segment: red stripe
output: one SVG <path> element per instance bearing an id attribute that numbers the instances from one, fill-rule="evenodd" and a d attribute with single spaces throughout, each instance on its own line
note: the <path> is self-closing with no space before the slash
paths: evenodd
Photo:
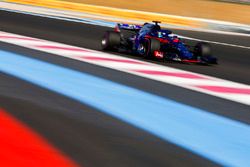
<path id="1" fill-rule="evenodd" d="M 193 60 L 183 59 L 182 62 L 197 63 L 201 61 L 198 60 Z"/>
<path id="2" fill-rule="evenodd" d="M 25 40 L 34 41 L 40 41 L 42 40 L 32 38 L 22 37 L 18 37 L 10 36 L 0 35 L 0 38 L 15 39 Z"/>
<path id="3" fill-rule="evenodd" d="M 31 129 L 16 119 L 0 108 L 0 166 L 5 167 L 18 167 L 25 167 L 30 166 L 43 167 L 47 166 L 56 167 L 70 167 L 77 166 L 76 164 L 65 156 L 40 136 Z"/>
<path id="4" fill-rule="evenodd" d="M 204 89 L 215 92 L 224 93 L 240 94 L 245 94 L 250 95 L 250 89 L 246 88 L 234 88 L 230 87 L 218 86 L 196 86 L 196 87 Z"/>
<path id="5" fill-rule="evenodd" d="M 36 45 L 35 47 L 46 49 L 53 49 L 60 50 L 73 51 L 77 51 L 88 52 L 90 51 L 80 48 L 66 47 L 60 46 L 46 45 Z"/>
<path id="6" fill-rule="evenodd" d="M 79 58 L 91 60 L 103 61 L 107 61 L 118 62 L 122 63 L 137 64 L 146 64 L 138 61 L 128 60 L 122 59 L 108 58 L 100 57 L 86 56 L 80 56 Z"/>
<path id="7" fill-rule="evenodd" d="M 183 78 L 194 79 L 209 79 L 198 75 L 186 73 L 176 72 L 166 72 L 162 71 L 150 70 L 133 70 L 133 71 L 146 74 L 153 75 L 167 76 L 171 76 Z"/>

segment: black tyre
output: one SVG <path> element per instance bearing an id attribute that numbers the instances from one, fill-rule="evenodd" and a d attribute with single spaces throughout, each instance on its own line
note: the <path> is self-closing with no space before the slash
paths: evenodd
<path id="1" fill-rule="evenodd" d="M 197 43 L 194 49 L 194 52 L 196 56 L 200 56 L 201 57 L 206 56 L 210 56 L 212 55 L 211 51 L 211 47 L 210 44 L 204 42 L 201 42 Z"/>
<path id="2" fill-rule="evenodd" d="M 196 56 L 196 57 L 202 61 L 202 63 L 209 64 L 218 64 L 217 59 L 217 58 L 212 56 L 211 48 L 210 44 L 203 42 L 199 42 L 201 43 L 197 43 L 197 46 L 196 44 L 194 52 Z"/>
<path id="3" fill-rule="evenodd" d="M 143 56 L 145 57 L 143 58 L 149 58 L 147 59 L 152 58 L 153 58 L 154 53 L 155 51 L 159 51 L 160 49 L 160 41 L 155 39 L 145 39 L 144 48 L 145 46 L 145 52 Z"/>
<path id="4" fill-rule="evenodd" d="M 102 41 L 101 40 L 101 45 L 103 50 L 111 50 L 118 49 L 116 48 L 120 45 L 121 39 L 121 34 L 119 32 L 107 31 L 104 35 Z"/>

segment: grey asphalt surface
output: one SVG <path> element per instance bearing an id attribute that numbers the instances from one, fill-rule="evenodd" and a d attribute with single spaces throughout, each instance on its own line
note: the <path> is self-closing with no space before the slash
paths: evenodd
<path id="1" fill-rule="evenodd" d="M 6 31 L 20 34 L 59 42 L 92 49 L 101 50 L 100 41 L 103 35 L 106 30 L 111 30 L 110 28 L 73 22 L 38 17 L 8 12 L 0 10 L 0 30 Z M 250 84 L 250 72 L 249 68 L 250 64 L 250 49 L 244 49 L 235 47 L 212 44 L 213 53 L 219 60 L 219 65 L 207 67 L 182 64 L 170 63 L 164 63 L 154 62 L 156 63 L 169 66 L 191 71 L 205 74 L 238 82 L 248 84 Z M 199 32 L 180 30 L 174 30 L 173 33 L 206 40 L 228 43 L 250 47 L 250 37 L 227 35 Z M 136 59 L 137 57 L 121 54 L 124 56 L 134 58 Z M 186 41 L 192 43 L 192 42 L 193 41 Z"/>
<path id="2" fill-rule="evenodd" d="M 101 113 L 90 107 L 58 94 L 43 89 L 14 77 L 1 73 L 0 76 L 0 106 L 2 107 L 37 131 L 48 139 L 53 144 L 82 166 L 192 166 L 215 166 L 218 165 L 210 161 L 172 144 L 155 137 L 150 134 L 109 116 Z M 145 91 L 189 105 L 206 110 L 210 112 L 249 124 L 250 124 L 250 110 L 249 106 L 177 87 L 148 79 L 90 64 L 16 46 L 4 43 L 0 43 L 1 49 L 48 62 L 100 77 Z M 0 30 L 74 45 L 92 49 L 100 50 L 100 40 L 105 30 L 109 30 L 109 28 L 69 22 L 11 13 L 0 11 Z M 247 84 L 250 84 L 250 50 L 246 49 L 217 45 L 212 45 L 214 52 L 219 59 L 219 65 L 213 66 L 185 65 L 185 64 L 154 62 L 161 64 L 191 71 L 202 73 Z M 247 46 L 250 45 L 250 38 L 235 36 L 176 30 L 178 34 L 204 39 Z M 121 54 L 121 55 L 138 59 L 137 57 Z"/>

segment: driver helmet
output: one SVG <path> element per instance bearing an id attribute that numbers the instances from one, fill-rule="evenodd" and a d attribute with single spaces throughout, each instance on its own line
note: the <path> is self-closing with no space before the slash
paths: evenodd
<path id="1" fill-rule="evenodd" d="M 157 33 L 158 38 L 162 38 L 163 37 L 163 33 L 159 31 Z"/>

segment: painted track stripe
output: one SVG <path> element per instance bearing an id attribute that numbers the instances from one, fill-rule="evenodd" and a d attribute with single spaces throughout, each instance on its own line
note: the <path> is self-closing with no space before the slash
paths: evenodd
<path id="1" fill-rule="evenodd" d="M 34 46 L 36 47 L 44 49 L 53 49 L 58 50 L 73 51 L 87 52 L 89 51 L 82 48 L 67 47 L 60 46 L 48 45 L 36 45 L 38 46 Z"/>
<path id="2" fill-rule="evenodd" d="M 5 35 L 7 36 L 1 35 L 0 34 L 0 38 L 13 39 L 22 40 L 35 41 L 39 41 L 41 40 L 27 37 L 19 37 L 11 36 Z"/>
<path id="3" fill-rule="evenodd" d="M 56 149 L 40 136 L 31 129 L 10 115 L 4 110 L 0 108 L 0 162 L 0 166 L 14 166 L 23 167 L 32 166 L 41 167 L 48 166 L 72 167 L 77 165 Z"/>
<path id="4" fill-rule="evenodd" d="M 165 66 L 158 65 L 129 58 L 124 57 L 83 48 L 76 47 L 59 43 L 44 40 L 34 41 L 23 40 L 18 38 L 25 38 L 25 36 L 3 32 L 0 31 L 0 41 L 9 43 L 14 44 L 28 48 L 46 52 L 60 56 L 78 60 L 97 65 L 121 71 L 140 76 L 170 84 L 193 90 L 211 95 L 245 104 L 250 106 L 250 95 L 243 92 L 243 94 L 241 89 L 250 89 L 250 85 L 243 84 L 221 79 L 200 74 L 186 71 Z M 234 90 L 234 94 L 226 92 L 222 90 L 214 91 L 216 89 L 207 89 L 201 88 L 205 86 L 212 86 L 220 88 L 224 88 L 227 87 Z M 11 38 L 1 38 L 1 35 L 13 37 L 17 37 L 18 39 Z"/>
<path id="5" fill-rule="evenodd" d="M 133 70 L 140 73 L 142 73 L 152 75 L 168 76 L 173 76 L 182 78 L 195 79 L 206 79 L 206 78 L 201 76 L 192 74 L 184 73 L 178 72 L 180 73 L 174 72 L 167 72 L 152 70 Z"/>
<path id="6" fill-rule="evenodd" d="M 208 90 L 216 92 L 230 93 L 241 94 L 246 94 L 250 95 L 250 89 L 238 88 L 223 87 L 221 86 L 208 86 L 205 85 L 201 86 L 197 86 L 197 87 Z"/>
<path id="7" fill-rule="evenodd" d="M 225 46 L 235 47 L 245 49 L 250 49 L 250 46 L 245 46 L 233 44 L 221 42 L 212 41 L 208 40 L 201 39 L 189 37 L 180 35 L 177 35 L 181 38 L 190 40 L 197 41 L 211 43 L 213 44 Z M 250 34 L 246 35 L 247 36 Z"/>
<path id="8" fill-rule="evenodd" d="M 173 143 L 225 166 L 250 166 L 250 161 L 249 157 L 250 151 L 250 126 L 246 124 L 213 114 L 206 111 L 175 102 L 171 100 L 154 95 L 129 87 L 83 73 L 33 59 L 25 57 L 8 52 L 0 51 L 0 70 L 5 73 L 15 76 L 40 86 L 59 93 L 91 106 L 99 110 L 145 130 L 163 139 Z"/>
<path id="9" fill-rule="evenodd" d="M 78 58 L 81 58 L 90 60 L 105 61 L 118 62 L 123 63 L 138 64 L 145 64 L 143 63 L 138 61 L 128 60 L 121 59 L 107 58 L 101 57 L 87 56 L 82 56 Z"/>

